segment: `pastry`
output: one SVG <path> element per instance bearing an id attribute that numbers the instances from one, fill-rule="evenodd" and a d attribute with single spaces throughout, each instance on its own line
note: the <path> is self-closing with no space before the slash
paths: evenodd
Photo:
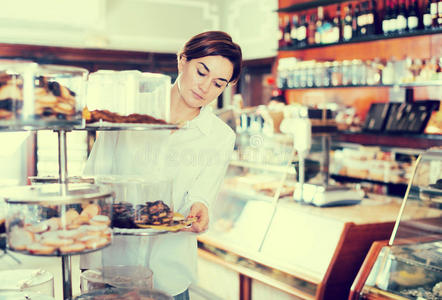
<path id="1" fill-rule="evenodd" d="M 48 230 L 49 228 L 48 224 L 45 222 L 39 222 L 37 224 L 25 227 L 25 229 L 33 233 L 42 233 Z"/>
<path id="2" fill-rule="evenodd" d="M 57 217 L 53 217 L 45 221 L 48 226 L 48 230 L 50 231 L 54 231 L 60 229 L 61 227 L 61 219 Z"/>
<path id="3" fill-rule="evenodd" d="M 104 215 L 96 215 L 90 220 L 90 224 L 93 225 L 104 225 L 108 226 L 110 223 L 110 218 Z"/>
<path id="4" fill-rule="evenodd" d="M 80 214 L 80 216 L 86 216 L 90 219 L 94 217 L 100 213 L 101 211 L 100 207 L 96 204 L 90 204 L 86 206 Z"/>
<path id="5" fill-rule="evenodd" d="M 86 243 L 85 242 L 86 248 L 91 249 L 95 249 L 100 248 L 108 244 L 109 242 L 110 241 L 106 238 L 102 237 L 97 237 L 93 239 L 89 239 Z"/>
<path id="6" fill-rule="evenodd" d="M 58 247 L 69 245 L 74 243 L 73 239 L 54 238 L 46 238 L 42 240 L 42 244 L 45 245 L 49 246 Z"/>
<path id="7" fill-rule="evenodd" d="M 83 117 L 87 123 L 92 123 L 102 121 L 106 122 L 119 123 L 134 123 L 157 124 L 168 124 L 165 120 L 158 119 L 148 115 L 142 114 L 131 114 L 127 116 L 122 116 L 116 113 L 111 112 L 107 110 L 95 110 L 89 111 L 86 107 L 83 111 Z"/>
<path id="8" fill-rule="evenodd" d="M 85 244 L 81 243 L 76 243 L 74 244 L 63 246 L 62 245 L 59 249 L 61 253 L 69 253 L 80 252 L 84 250 L 85 250 L 86 247 Z"/>
<path id="9" fill-rule="evenodd" d="M 28 245 L 26 249 L 28 251 L 33 254 L 48 255 L 54 253 L 54 252 L 56 249 L 55 247 L 51 246 L 43 245 L 39 243 L 31 243 L 33 244 Z"/>
<path id="10" fill-rule="evenodd" d="M 61 230 L 57 232 L 57 236 L 60 238 L 65 239 L 74 239 L 74 240 L 79 238 L 80 237 L 84 235 L 84 234 L 82 231 L 78 230 Z"/>
<path id="11" fill-rule="evenodd" d="M 61 220 L 65 222 L 65 226 L 67 226 L 71 225 L 74 221 L 76 219 L 80 216 L 78 212 L 74 209 L 69 209 L 64 215 L 64 217 L 62 216 Z"/>
<path id="12" fill-rule="evenodd" d="M 34 240 L 34 234 L 31 232 L 21 228 L 16 227 L 13 227 L 10 233 L 8 238 L 8 242 L 10 247 L 16 250 L 25 250 L 27 246 L 31 244 Z"/>

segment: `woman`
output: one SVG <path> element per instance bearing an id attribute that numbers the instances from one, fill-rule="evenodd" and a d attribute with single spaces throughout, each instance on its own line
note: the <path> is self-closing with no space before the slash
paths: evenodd
<path id="1" fill-rule="evenodd" d="M 171 89 L 170 123 L 187 122 L 186 129 L 171 133 L 159 132 L 124 132 L 100 134 L 95 144 L 85 170 L 85 174 L 104 174 L 135 175 L 155 178 L 173 176 L 174 180 L 173 193 L 174 210 L 186 216 L 197 218 L 191 227 L 178 233 L 160 235 L 144 240 L 138 237 L 116 236 L 111 247 L 103 250 L 103 263 L 108 264 L 140 265 L 143 258 L 153 271 L 154 287 L 175 296 L 175 299 L 189 299 L 188 287 L 195 278 L 197 251 L 196 234 L 203 232 L 208 228 L 210 204 L 216 196 L 223 180 L 234 145 L 235 133 L 225 123 L 215 116 L 207 105 L 219 97 L 228 85 L 236 83 L 240 75 L 242 56 L 240 47 L 234 43 L 229 35 L 220 31 L 208 31 L 192 37 L 178 54 L 178 77 Z M 140 254 L 140 249 L 147 249 L 145 253 Z M 82 267 L 92 267 L 82 262 Z M 100 261 L 95 261 L 95 265 L 100 265 Z"/>

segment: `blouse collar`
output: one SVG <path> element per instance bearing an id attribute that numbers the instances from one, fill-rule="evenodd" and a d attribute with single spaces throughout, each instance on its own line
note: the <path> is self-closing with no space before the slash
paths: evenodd
<path id="1" fill-rule="evenodd" d="M 201 107 L 200 112 L 197 117 L 196 116 L 193 120 L 189 120 L 187 124 L 189 128 L 198 128 L 203 134 L 208 135 L 209 135 L 211 130 L 212 124 L 210 116 L 211 115 L 213 110 L 212 107 L 208 106 L 205 106 Z"/>

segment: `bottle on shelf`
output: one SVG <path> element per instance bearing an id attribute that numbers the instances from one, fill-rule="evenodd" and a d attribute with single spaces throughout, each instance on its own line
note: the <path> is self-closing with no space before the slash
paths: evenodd
<path id="1" fill-rule="evenodd" d="M 439 0 L 438 4 L 437 2 L 437 24 L 436 28 L 442 28 L 442 0 Z"/>
<path id="2" fill-rule="evenodd" d="M 438 5 L 438 0 L 429 0 L 431 3 L 430 10 L 432 21 L 432 28 L 437 28 L 438 26 Z"/>
<path id="3" fill-rule="evenodd" d="M 380 24 L 379 15 L 377 1 L 375 0 L 371 0 L 371 11 L 373 18 L 371 32 L 370 34 L 379 34 L 381 31 L 379 27 L 380 27 Z"/>
<path id="4" fill-rule="evenodd" d="M 405 0 L 398 0 L 396 3 L 396 10 L 397 14 L 396 15 L 396 32 L 398 33 L 402 33 L 406 31 L 407 27 L 407 14 L 405 4 Z"/>
<path id="5" fill-rule="evenodd" d="M 290 17 L 288 16 L 286 16 L 284 31 L 284 35 L 283 33 L 284 39 L 284 43 L 285 47 L 289 47 L 292 46 L 291 34 L 291 30 L 292 26 L 291 27 Z"/>
<path id="6" fill-rule="evenodd" d="M 307 44 L 307 29 L 308 25 L 306 17 L 306 15 L 302 15 L 300 18 L 300 24 L 297 30 L 297 33 L 298 47 L 305 47 Z"/>
<path id="7" fill-rule="evenodd" d="M 376 25 L 377 19 L 376 14 L 377 16 L 375 0 L 373 0 L 371 4 L 367 0 L 366 5 L 365 25 L 366 31 L 366 35 L 372 35 L 376 33 L 375 27 Z"/>
<path id="8" fill-rule="evenodd" d="M 324 18 L 322 26 L 321 41 L 322 44 L 328 44 L 333 43 L 333 20 L 330 18 L 328 13 L 326 12 L 328 11 L 324 11 Z"/>
<path id="9" fill-rule="evenodd" d="M 352 38 L 358 37 L 359 36 L 358 19 L 360 12 L 359 7 L 359 3 L 356 3 L 354 7 L 354 9 L 352 21 Z"/>
<path id="10" fill-rule="evenodd" d="M 314 14 L 310 14 L 309 17 L 310 19 L 307 26 L 307 43 L 308 45 L 312 45 L 316 44 L 315 38 L 316 28 L 316 15 Z"/>
<path id="11" fill-rule="evenodd" d="M 323 7 L 321 6 L 320 5 L 317 9 L 317 17 L 315 25 L 316 30 L 315 31 L 315 37 L 314 35 L 315 44 L 321 44 L 322 42 L 323 21 Z"/>
<path id="12" fill-rule="evenodd" d="M 341 38 L 342 36 L 342 41 L 347 41 L 351 40 L 353 36 L 352 23 L 352 18 L 353 20 L 352 13 L 352 8 L 351 3 L 347 5 L 349 6 L 345 6 L 345 15 L 343 19 L 342 20 L 342 33 Z"/>
<path id="13" fill-rule="evenodd" d="M 391 1 L 393 0 L 387 0 L 384 2 L 385 12 L 382 22 L 382 33 L 385 35 L 389 35 L 390 33 L 390 23 L 392 16 L 391 5 Z"/>
<path id="14" fill-rule="evenodd" d="M 398 29 L 398 5 L 397 0 L 391 0 L 390 2 L 390 6 L 391 16 L 389 22 L 389 34 L 396 34 Z"/>
<path id="15" fill-rule="evenodd" d="M 332 43 L 338 43 L 341 39 L 341 25 L 340 27 L 341 21 L 341 14 L 340 5 L 337 5 L 337 10 L 332 22 L 332 39 L 331 37 Z"/>
<path id="16" fill-rule="evenodd" d="M 282 17 L 279 18 L 279 22 L 278 37 L 277 35 L 278 41 L 278 46 L 279 48 L 283 48 L 284 46 L 284 22 Z"/>
<path id="17" fill-rule="evenodd" d="M 357 18 L 358 36 L 362 37 L 366 35 L 366 17 L 367 13 L 366 6 L 366 2 L 362 2 L 360 5 L 360 9 L 359 14 Z"/>
<path id="18" fill-rule="evenodd" d="M 419 15 L 417 3 L 417 0 L 410 0 L 410 1 L 408 5 L 407 27 L 407 30 L 410 31 L 414 31 L 418 29 L 419 21 L 418 15 Z"/>
<path id="19" fill-rule="evenodd" d="M 427 30 L 432 28 L 433 21 L 432 14 L 432 0 L 428 0 L 424 11 L 422 15 L 422 19 L 423 29 Z"/>
<path id="20" fill-rule="evenodd" d="M 293 47 L 297 47 L 298 46 L 297 31 L 299 26 L 298 15 L 294 15 L 292 18 L 292 25 L 290 33 L 291 42 Z"/>

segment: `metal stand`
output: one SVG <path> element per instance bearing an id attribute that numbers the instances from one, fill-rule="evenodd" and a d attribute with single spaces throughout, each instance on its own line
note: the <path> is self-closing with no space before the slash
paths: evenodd
<path id="1" fill-rule="evenodd" d="M 66 195 L 67 187 L 67 180 L 68 176 L 67 171 L 67 153 L 66 134 L 66 130 L 61 129 L 56 131 L 58 135 L 58 150 L 59 178 L 59 182 L 61 185 L 62 195 Z M 62 261 L 62 269 L 63 291 L 63 299 L 67 300 L 72 298 L 72 283 L 71 260 L 71 256 L 67 255 L 64 255 L 61 257 Z M 62 204 L 62 211 L 67 208 Z"/>

